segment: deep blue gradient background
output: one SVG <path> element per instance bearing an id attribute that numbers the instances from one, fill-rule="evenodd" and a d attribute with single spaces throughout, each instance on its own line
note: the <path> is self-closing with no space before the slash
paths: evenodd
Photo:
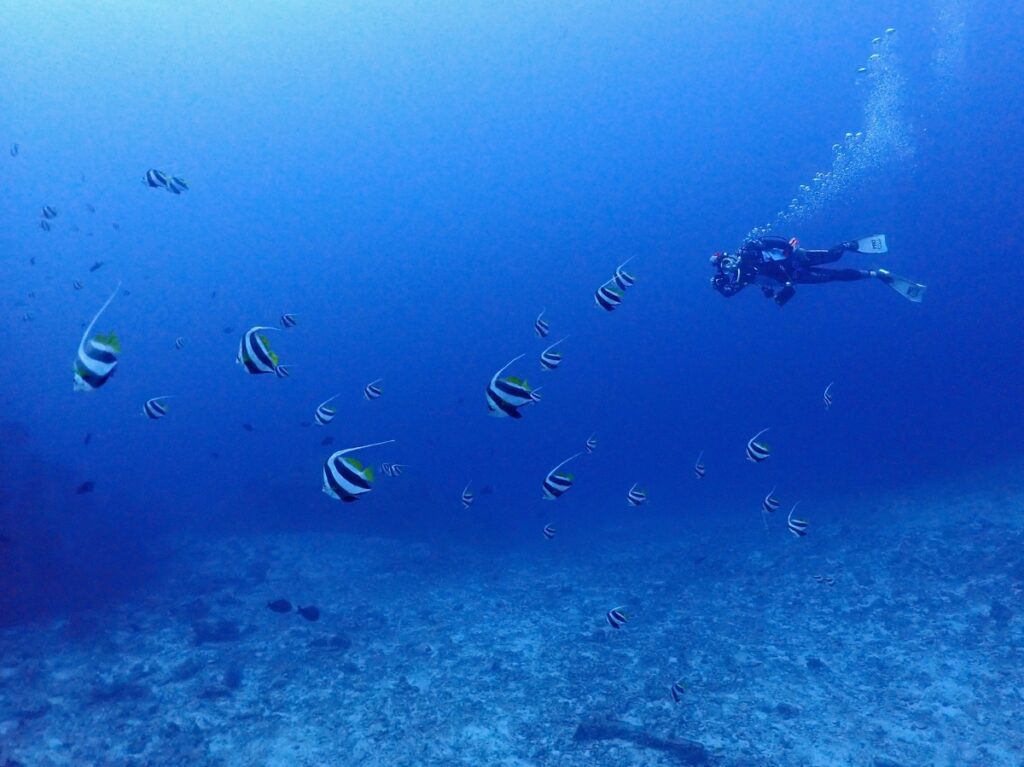
<path id="1" fill-rule="evenodd" d="M 758 500 L 771 485 L 814 509 L 1018 461 L 1022 428 L 1020 203 L 1021 11 L 993 3 L 749 3 L 557 4 L 400 4 L 394 8 L 309 2 L 251 12 L 167 2 L 120 14 L 60 2 L 8 7 L 0 47 L 0 136 L 22 149 L 1 163 L 2 335 L 7 370 L 0 391 L 5 427 L 0 529 L 14 539 L 0 568 L 8 620 L 83 600 L 102 597 L 156 569 L 178 534 L 317 528 L 506 546 L 534 545 L 544 519 L 583 520 L 595 530 L 623 524 L 627 487 L 639 480 L 652 496 L 646 516 L 756 520 Z M 911 305 L 876 283 L 809 287 L 782 311 L 751 289 L 727 302 L 708 288 L 708 254 L 736 244 L 832 162 L 831 144 L 864 127 L 865 84 L 853 75 L 871 51 L 870 39 L 892 25 L 902 80 L 900 114 L 915 151 L 872 168 L 819 214 L 786 230 L 809 248 L 885 231 L 892 251 L 880 264 L 930 285 L 925 304 Z M 320 493 L 320 465 L 333 449 L 390 438 L 398 444 L 360 456 L 412 465 L 356 505 L 339 505 Z M 120 279 L 131 294 L 117 297 L 99 327 L 118 330 L 125 349 L 110 385 L 90 396 L 72 392 L 70 367 L 82 327 Z M 491 373 L 520 352 L 529 355 L 514 370 L 545 386 L 544 401 L 517 423 L 487 417 L 482 393 Z M 283 311 L 299 313 L 299 328 L 272 334 L 274 347 L 295 370 L 288 381 L 246 376 L 233 362 L 240 333 L 251 324 L 275 324 Z M 580 448 L 591 431 L 601 440 L 597 454 L 576 461 L 577 486 L 553 508 L 539 499 L 545 471 Z M 614 315 L 595 310 L 591 293 L 629 255 L 639 282 Z M 542 375 L 531 322 L 545 307 L 554 339 L 569 333 L 562 369 Z M 180 198 L 143 187 L 140 176 L 151 166 L 188 178 L 193 188 Z M 762 467 L 743 461 L 744 441 L 766 425 L 776 454 Z M 318 402 L 339 391 L 340 416 L 328 429 L 304 428 Z M 170 417 L 153 424 L 139 414 L 146 397 L 177 394 Z M 465 514 L 456 499 L 468 479 L 494 489 Z M 363 403 L 362 385 L 384 375 L 385 397 Z M 44 203 L 61 210 L 51 233 L 36 225 Z M 710 476 L 697 484 L 690 467 L 703 448 Z M 824 413 L 820 392 L 833 379 L 836 406 Z M 97 481 L 95 494 L 73 494 L 85 478 Z"/>

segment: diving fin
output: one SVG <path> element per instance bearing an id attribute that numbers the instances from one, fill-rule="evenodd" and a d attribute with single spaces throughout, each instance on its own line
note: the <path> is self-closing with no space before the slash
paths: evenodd
<path id="1" fill-rule="evenodd" d="M 860 253 L 865 253 L 882 254 L 888 252 L 885 234 L 876 234 L 856 240 L 856 251 Z"/>
<path id="2" fill-rule="evenodd" d="M 925 285 L 919 284 L 907 279 L 893 274 L 883 269 L 876 270 L 876 276 L 883 282 L 905 298 L 913 302 L 918 303 L 922 301 L 926 289 Z"/>

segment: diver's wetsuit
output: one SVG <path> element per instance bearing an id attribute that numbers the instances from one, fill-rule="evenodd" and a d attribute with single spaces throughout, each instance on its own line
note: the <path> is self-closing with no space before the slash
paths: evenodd
<path id="1" fill-rule="evenodd" d="M 838 261 L 847 250 L 856 251 L 856 243 L 844 243 L 827 250 L 806 250 L 795 246 L 789 241 L 781 237 L 770 236 L 744 243 L 734 256 L 738 259 L 738 266 L 725 272 L 729 280 L 715 279 L 713 283 L 716 290 L 729 298 L 750 283 L 758 283 L 767 297 L 774 298 L 777 304 L 784 305 L 795 293 L 793 284 L 820 284 L 835 281 L 853 281 L 872 277 L 870 270 L 852 269 L 823 269 L 820 265 Z"/>

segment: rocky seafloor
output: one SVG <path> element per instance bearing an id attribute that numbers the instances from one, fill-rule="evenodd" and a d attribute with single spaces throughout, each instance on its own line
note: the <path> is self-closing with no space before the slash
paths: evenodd
<path id="1" fill-rule="evenodd" d="M 34 767 L 65 765 L 476 765 L 600 765 L 839 766 L 896 767 L 1024 764 L 1024 502 L 1013 493 L 936 500 L 890 499 L 850 515 L 813 518 L 809 537 L 794 539 L 776 518 L 767 534 L 754 514 L 748 526 L 715 525 L 711 520 L 647 527 L 638 514 L 628 527 L 574 542 L 574 520 L 563 518 L 557 538 L 495 556 L 468 549 L 334 535 L 289 535 L 194 542 L 185 554 L 190 566 L 144 600 L 0 633 L 0 765 Z M 281 597 L 322 609 L 317 622 L 267 610 L 267 601 Z M 619 631 L 608 626 L 604 613 L 621 604 L 631 618 Z M 673 702 L 669 687 L 678 680 L 686 687 L 680 703 Z"/>

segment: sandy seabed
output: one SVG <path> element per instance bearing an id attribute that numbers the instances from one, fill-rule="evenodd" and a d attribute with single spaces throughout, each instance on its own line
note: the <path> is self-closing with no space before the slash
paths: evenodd
<path id="1" fill-rule="evenodd" d="M 889 498 L 850 520 L 813 518 L 807 539 L 792 538 L 777 512 L 766 533 L 756 512 L 745 526 L 681 523 L 674 528 L 646 526 L 636 510 L 631 524 L 583 539 L 583 519 L 562 518 L 557 536 L 493 557 L 468 548 L 313 534 L 191 542 L 183 553 L 189 567 L 143 600 L 0 633 L 0 766 L 127 765 L 323 765 L 668 766 L 675 765 L 856 767 L 1022 767 L 1024 756 L 1024 498 L 992 492 L 937 501 Z M 278 597 L 321 608 L 319 621 L 272 612 L 264 605 Z M 618 631 L 608 626 L 604 613 L 623 605 L 631 620 Z M 669 693 L 677 679 L 687 690 L 678 704 Z"/>

